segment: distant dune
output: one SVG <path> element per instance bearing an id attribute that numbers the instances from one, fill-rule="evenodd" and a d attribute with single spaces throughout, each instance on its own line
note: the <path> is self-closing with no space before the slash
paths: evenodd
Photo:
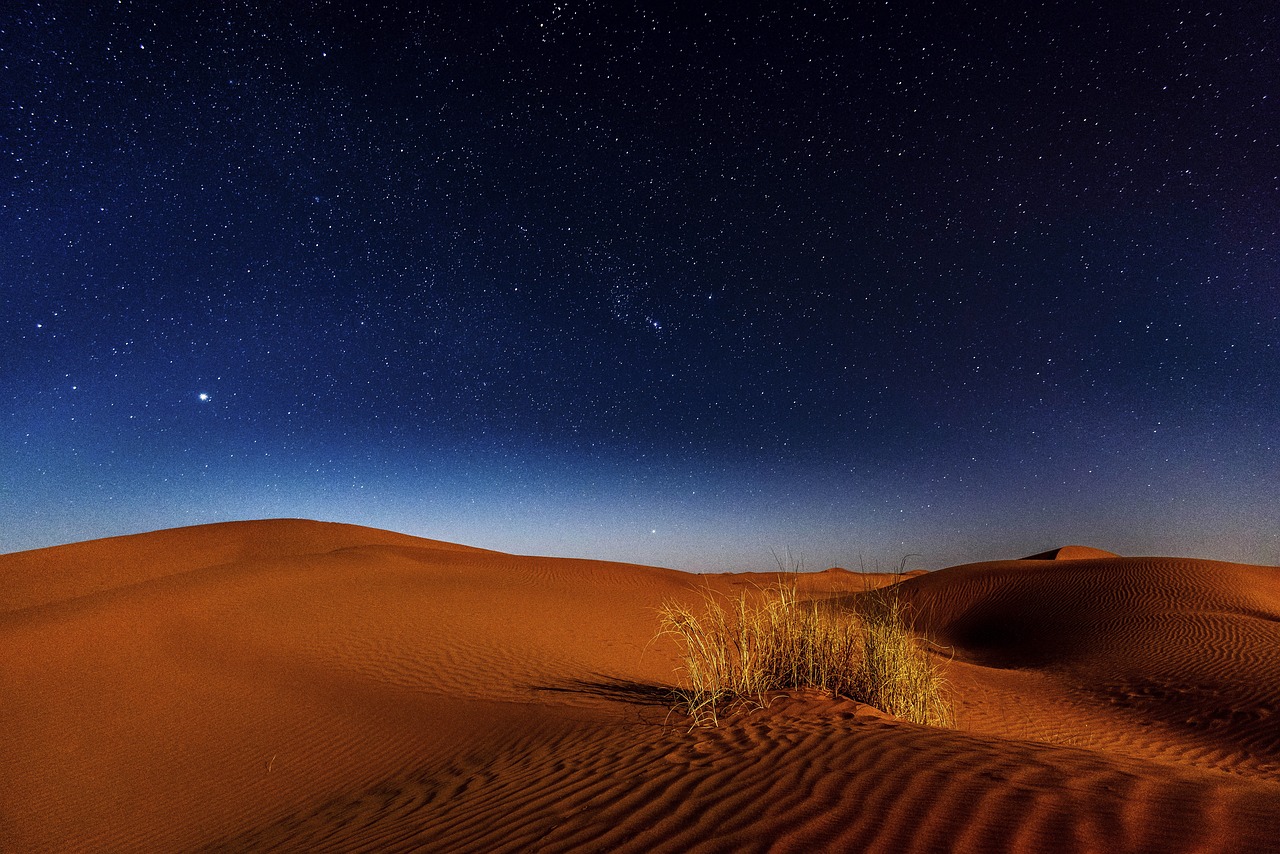
<path id="1" fill-rule="evenodd" d="M 1125 558 L 1074 545 L 1024 559 L 958 566 L 901 579 L 898 589 L 953 687 L 959 728 L 933 729 L 903 722 L 859 704 L 798 692 L 774 696 L 766 709 L 730 715 L 717 729 L 693 729 L 665 703 L 676 663 L 672 642 L 653 638 L 662 601 L 769 582 L 771 575 L 701 576 L 637 565 L 510 555 L 347 525 L 280 520 L 185 528 L 0 556 L 0 851 L 876 851 L 1280 851 L 1280 569 L 1174 558 Z M 803 577 L 804 596 L 849 599 L 895 579 L 833 569 Z"/>
<path id="2" fill-rule="evenodd" d="M 1073 545 L 1068 545 L 1024 558 L 1024 560 L 1072 560 L 1119 557 L 1116 554 L 1103 550 L 1085 546 Z"/>

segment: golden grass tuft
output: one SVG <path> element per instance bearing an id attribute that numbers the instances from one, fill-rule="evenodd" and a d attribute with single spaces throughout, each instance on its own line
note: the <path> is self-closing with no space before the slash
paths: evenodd
<path id="1" fill-rule="evenodd" d="M 916 637 L 905 607 L 891 587 L 866 592 L 859 598 L 857 611 L 862 627 L 862 655 L 854 687 L 848 696 L 903 719 L 932 726 L 954 726 L 954 714 L 939 667 Z"/>
<path id="2" fill-rule="evenodd" d="M 681 646 L 682 684 L 674 690 L 676 708 L 688 714 L 694 726 L 717 725 L 721 712 L 738 704 L 764 705 L 766 692 L 782 689 L 811 688 L 861 701 L 907 720 L 937 726 L 951 725 L 952 717 L 940 673 L 927 651 L 919 646 L 897 596 L 882 589 L 864 593 L 851 608 L 836 598 L 807 602 L 800 599 L 795 576 L 767 589 L 744 591 L 735 598 L 703 591 L 701 613 L 683 602 L 669 601 L 660 610 L 660 635 L 673 635 Z"/>

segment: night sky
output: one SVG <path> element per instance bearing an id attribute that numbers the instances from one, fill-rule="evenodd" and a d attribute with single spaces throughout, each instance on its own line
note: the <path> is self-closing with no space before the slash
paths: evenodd
<path id="1" fill-rule="evenodd" d="M 1114 3 L 833 3 L 625 4 L 563 1 L 425 3 L 405 10 L 346 3 L 8 3 L 0 13 L 0 552 L 233 518 L 302 517 L 356 523 L 506 551 L 613 559 L 699 570 L 771 568 L 788 550 L 808 568 L 926 566 L 1015 557 L 1073 542 L 1118 551 L 1280 564 L 1280 13 L 1271 1 L 1199 7 Z"/>

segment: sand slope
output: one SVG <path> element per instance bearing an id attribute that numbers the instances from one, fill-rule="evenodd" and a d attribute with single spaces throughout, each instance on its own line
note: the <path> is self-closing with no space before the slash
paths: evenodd
<path id="1" fill-rule="evenodd" d="M 955 567 L 904 582 L 903 589 L 914 601 L 923 628 L 954 653 L 952 676 L 963 689 L 959 693 L 970 729 L 1031 737 L 1225 771 L 1275 781 L 1280 774 L 1280 569 L 1198 560 L 1112 557 L 1061 561 L 1016 561 Z M 1030 702 L 1041 704 L 1037 715 L 1012 714 Z M 1040 691 L 1027 691 L 1025 683 L 1046 683 Z"/>
<path id="2" fill-rule="evenodd" d="M 737 574 L 702 578 L 650 567 L 509 555 L 350 526 L 292 520 L 202 526 L 0 557 L 0 851 L 488 851 L 1017 850 L 1280 851 L 1280 569 L 1098 554 L 964 566 L 908 578 L 901 587 L 955 682 L 961 728 L 939 731 L 896 721 L 864 706 L 797 693 L 709 730 L 690 731 L 662 702 L 675 665 L 669 643 L 653 640 L 657 606 L 668 597 L 694 597 L 701 583 L 728 591 L 770 579 Z M 836 569 L 804 579 L 809 596 L 856 596 L 862 578 Z"/>

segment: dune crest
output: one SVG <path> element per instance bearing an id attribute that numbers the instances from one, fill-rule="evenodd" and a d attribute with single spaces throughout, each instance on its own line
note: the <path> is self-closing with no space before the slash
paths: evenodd
<path id="1" fill-rule="evenodd" d="M 279 520 L 179 529 L 1 556 L 0 703 L 0 851 L 157 850 L 419 851 L 1020 850 L 1274 851 L 1280 832 L 1280 577 L 1280 569 L 1167 558 L 1012 561 L 954 567 L 901 580 L 898 589 L 947 668 L 961 717 L 957 729 L 932 729 L 898 721 L 868 707 L 799 690 L 772 696 L 766 707 L 731 716 L 717 729 L 691 729 L 668 708 L 677 650 L 655 634 L 660 603 L 767 583 L 777 574 L 696 576 L 650 566 L 509 555 L 353 526 Z M 804 596 L 846 599 L 859 591 L 853 574 L 829 570 L 802 577 Z"/>
<path id="2" fill-rule="evenodd" d="M 1091 547 L 1078 545 L 1068 545 L 1023 558 L 1022 560 L 1079 560 L 1120 557 L 1117 554 L 1107 551 Z"/>
<path id="3" fill-rule="evenodd" d="M 376 544 L 431 545 L 451 551 L 482 551 L 468 547 L 353 525 L 297 519 L 276 519 L 207 524 L 82 542 L 0 556 L 0 612 L 64 601 L 166 577 L 223 565 L 330 552 L 344 548 Z"/>

